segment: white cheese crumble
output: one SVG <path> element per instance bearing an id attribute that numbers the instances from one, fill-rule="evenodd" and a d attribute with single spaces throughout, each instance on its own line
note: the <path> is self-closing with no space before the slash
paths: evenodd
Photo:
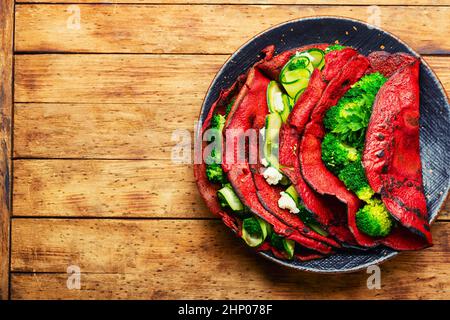
<path id="1" fill-rule="evenodd" d="M 283 177 L 283 175 L 276 169 L 272 167 L 268 167 L 263 173 L 263 175 L 267 182 L 271 185 L 276 185 Z"/>
<path id="2" fill-rule="evenodd" d="M 279 112 L 279 113 L 283 112 L 284 106 L 283 100 L 282 97 L 282 92 L 276 92 L 274 93 L 273 102 L 274 111 Z"/>
<path id="3" fill-rule="evenodd" d="M 292 213 L 297 214 L 295 213 L 299 213 L 299 209 L 297 207 L 295 202 L 290 195 L 285 192 L 280 192 L 281 197 L 279 198 L 278 202 L 278 206 L 282 209 L 287 209 Z"/>
<path id="4" fill-rule="evenodd" d="M 268 167 L 269 165 L 268 161 L 264 158 L 261 159 L 261 163 L 264 167 Z"/>

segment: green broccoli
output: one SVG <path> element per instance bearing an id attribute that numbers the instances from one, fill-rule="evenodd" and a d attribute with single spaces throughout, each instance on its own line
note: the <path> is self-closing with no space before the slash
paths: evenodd
<path id="1" fill-rule="evenodd" d="M 220 183 L 224 184 L 227 180 L 225 175 L 220 164 L 221 162 L 221 155 L 219 149 L 213 148 L 211 152 L 206 161 L 207 164 L 206 169 L 206 174 L 209 181 L 213 183 Z M 213 137 L 220 136 L 224 126 L 225 122 L 225 117 L 219 114 L 215 114 L 211 120 L 211 129 L 214 129 L 218 131 Z M 209 140 L 214 142 L 214 139 Z M 218 144 L 220 145 L 220 141 Z"/>
<path id="2" fill-rule="evenodd" d="M 336 44 L 328 46 L 325 50 L 325 53 L 328 53 L 332 51 L 337 51 L 342 50 L 348 47 L 337 44 Z"/>
<path id="3" fill-rule="evenodd" d="M 369 185 L 365 173 L 365 171 L 362 165 L 361 161 L 356 161 L 345 166 L 339 173 L 338 176 L 341 181 L 345 184 L 348 189 L 352 191 L 362 200 L 367 202 L 371 199 L 374 194 L 374 192 Z"/>
<path id="4" fill-rule="evenodd" d="M 389 213 L 386 209 L 382 201 L 378 199 L 372 200 L 357 212 L 356 216 L 356 220 L 357 228 L 362 232 L 370 236 L 375 237 L 383 237 L 387 236 L 390 232 L 393 226 L 393 221 Z"/>
<path id="5" fill-rule="evenodd" d="M 219 114 L 216 114 L 212 117 L 211 122 L 211 129 L 215 129 L 221 132 L 225 124 L 226 119 L 223 115 Z"/>
<path id="6" fill-rule="evenodd" d="M 363 77 L 356 83 L 352 87 L 339 101 L 337 105 L 330 108 L 326 114 L 324 120 L 324 125 L 327 130 L 336 134 L 339 140 L 343 141 L 352 146 L 361 150 L 364 144 L 365 132 L 369 122 L 374 101 L 377 93 L 386 80 L 384 76 L 379 73 L 373 73 Z"/>
<path id="7" fill-rule="evenodd" d="M 206 165 L 206 174 L 209 181 L 213 183 L 218 183 L 225 184 L 227 180 L 222 168 L 220 164 L 214 163 Z"/>
<path id="8" fill-rule="evenodd" d="M 339 141 L 337 137 L 331 133 L 327 133 L 324 138 L 322 144 L 322 158 L 325 164 L 329 170 L 336 174 L 337 174 L 347 165 L 360 159 L 360 155 L 356 149 L 345 144 Z"/>

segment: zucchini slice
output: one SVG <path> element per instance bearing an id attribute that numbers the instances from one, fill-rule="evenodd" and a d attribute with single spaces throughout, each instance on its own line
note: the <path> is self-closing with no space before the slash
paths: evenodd
<path id="1" fill-rule="evenodd" d="M 282 96 L 284 108 L 280 115 L 284 124 L 287 120 L 291 110 L 291 106 L 290 98 L 288 95 L 284 94 Z"/>
<path id="2" fill-rule="evenodd" d="M 299 196 L 293 185 L 291 185 L 284 191 L 293 199 L 297 206 L 299 205 Z"/>
<path id="3" fill-rule="evenodd" d="M 313 48 L 299 54 L 299 56 L 304 56 L 308 57 L 314 67 L 315 68 L 322 69 L 325 64 L 325 52 L 322 50 L 317 48 Z"/>
<path id="4" fill-rule="evenodd" d="M 267 224 L 264 220 L 256 217 L 251 217 L 243 220 L 242 227 L 242 239 L 246 242 L 248 246 L 252 247 L 256 247 L 262 244 L 265 240 L 271 229 L 271 226 Z"/>
<path id="5" fill-rule="evenodd" d="M 285 255 L 286 253 L 288 259 L 292 259 L 294 255 L 295 247 L 295 243 L 293 240 L 287 239 L 281 236 L 274 233 L 271 236 L 270 241 L 271 245 L 275 248 L 281 251 L 285 252 Z"/>
<path id="6" fill-rule="evenodd" d="M 264 147 L 264 157 L 268 162 L 271 166 L 277 169 L 279 168 L 278 154 L 279 142 L 279 131 L 282 124 L 282 120 L 281 116 L 277 113 L 271 113 L 266 116 L 266 125 Z"/>
<path id="7" fill-rule="evenodd" d="M 285 109 L 285 102 L 283 96 L 285 95 L 282 88 L 281 87 L 276 81 L 271 81 L 268 86 L 267 89 L 267 102 L 270 114 L 275 112 L 280 113 Z"/>
<path id="8" fill-rule="evenodd" d="M 285 253 L 286 252 L 288 259 L 292 259 L 294 255 L 295 247 L 295 242 L 292 240 L 284 238 L 283 241 L 283 245 Z"/>
<path id="9" fill-rule="evenodd" d="M 278 113 L 281 115 L 283 122 L 286 122 L 290 112 L 291 108 L 291 104 L 289 96 L 285 94 L 281 86 L 275 81 L 271 81 L 268 86 L 267 91 L 267 102 L 270 113 Z"/>
<path id="10" fill-rule="evenodd" d="M 245 209 L 242 203 L 235 193 L 233 189 L 230 184 L 226 184 L 225 186 L 217 191 L 217 194 L 219 202 L 222 207 L 227 207 L 231 208 L 234 212 L 241 212 Z"/>
<path id="11" fill-rule="evenodd" d="M 309 70 L 305 69 L 298 69 L 296 70 L 287 72 L 281 76 L 281 81 L 286 91 L 290 97 L 295 99 L 298 92 L 304 90 L 308 85 L 311 74 Z"/>

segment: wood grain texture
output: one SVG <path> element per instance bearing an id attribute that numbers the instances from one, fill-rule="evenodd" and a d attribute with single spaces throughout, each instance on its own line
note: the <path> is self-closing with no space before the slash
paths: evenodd
<path id="1" fill-rule="evenodd" d="M 41 104 L 15 104 L 14 112 L 15 126 L 14 135 L 15 143 L 14 156 L 19 157 L 68 158 L 141 159 L 171 159 L 172 148 L 181 141 L 176 132 L 186 132 L 188 138 L 193 138 L 194 122 L 198 116 L 201 100 L 200 93 L 191 99 L 186 99 L 186 104 L 181 108 L 172 102 L 172 96 L 147 104 Z"/>
<path id="2" fill-rule="evenodd" d="M 16 57 L 16 66 L 15 97 L 16 101 L 28 101 L 41 103 L 16 103 L 14 111 L 14 157 L 66 158 L 147 159 L 170 159 L 172 147 L 180 140 L 172 139 L 173 130 L 184 130 L 192 132 L 205 93 L 216 72 L 225 61 L 227 56 L 121 55 L 26 55 Z M 443 83 L 448 93 L 450 86 L 449 57 L 432 56 L 426 58 Z M 172 79 L 163 70 L 170 63 Z M 84 103 L 71 103 L 74 101 L 81 101 Z"/>
<path id="3" fill-rule="evenodd" d="M 9 294 L 9 248 L 10 226 L 10 213 L 11 159 L 11 123 L 13 96 L 12 90 L 13 46 L 13 16 L 14 0 L 2 0 L 0 3 L 0 115 L 1 119 L 0 134 L 0 299 L 7 299 Z"/>
<path id="4" fill-rule="evenodd" d="M 74 10 L 74 5 L 35 5 L 25 4 L 17 6 L 17 17 L 15 47 L 17 51 L 73 52 L 172 53 L 230 53 L 235 51 L 238 47 L 263 30 L 283 22 L 303 17 L 326 15 L 344 16 L 379 24 L 382 28 L 395 34 L 422 54 L 432 54 L 449 53 L 450 39 L 443 30 L 450 30 L 450 7 L 388 6 L 374 8 L 365 6 L 290 6 L 268 5 L 263 6 L 229 5 L 198 5 L 194 6 L 176 5 L 128 5 L 119 7 L 114 5 L 76 5 Z M 74 27 L 73 15 L 79 16 L 79 26 Z M 348 35 L 343 34 L 340 41 L 344 41 Z M 374 19 L 379 14 L 380 19 Z"/>
<path id="5" fill-rule="evenodd" d="M 130 3 L 134 4 L 138 3 L 155 4 L 173 4 L 177 3 L 182 4 L 279 4 L 300 4 L 331 5 L 329 4 L 338 5 L 424 5 L 433 6 L 450 5 L 450 0 L 243 0 L 165 0 L 88 0 L 17 0 L 16 3 L 96 3 L 123 4 Z"/>
<path id="6" fill-rule="evenodd" d="M 225 57 L 210 56 L 174 55 L 100 55 L 80 54 L 70 55 L 44 54 L 42 55 L 20 55 L 15 57 L 15 102 L 87 103 L 117 103 L 122 105 L 127 103 L 166 104 L 179 107 L 196 104 L 199 111 L 201 102 L 210 83 L 224 61 Z"/>
<path id="7" fill-rule="evenodd" d="M 185 218 L 214 217 L 205 207 L 196 187 L 191 165 L 181 164 L 174 164 L 169 161 L 145 161 L 53 160 L 15 160 L 13 199 L 14 203 L 13 215 L 26 216 L 79 216 L 102 217 L 172 217 Z"/>
<path id="8" fill-rule="evenodd" d="M 14 219 L 13 224 L 12 271 L 21 273 L 12 275 L 12 299 L 64 298 L 91 299 L 213 299 L 217 298 L 264 299 L 315 299 L 319 298 L 338 299 L 372 298 L 379 299 L 448 299 L 450 295 L 449 243 L 450 223 L 438 223 L 433 226 L 436 242 L 435 246 L 424 251 L 405 253 L 382 265 L 382 290 L 368 290 L 366 286 L 367 274 L 363 272 L 339 275 L 324 275 L 303 273 L 279 267 L 246 249 L 241 241 L 232 236 L 219 221 L 170 221 L 152 220 L 140 221 L 108 220 L 88 220 Z M 69 290 L 66 285 L 67 277 L 66 270 L 69 265 L 78 265 L 81 269 L 81 290 Z M 420 282 L 420 290 L 416 289 Z"/>
<path id="9" fill-rule="evenodd" d="M 15 160 L 13 200 L 14 204 L 13 216 L 47 216 L 76 217 L 80 216 L 99 217 L 149 217 L 208 218 L 214 217 L 205 206 L 197 190 L 191 165 L 181 164 L 174 164 L 170 161 L 152 160 L 82 160 L 48 160 Z M 450 201 L 447 202 L 437 219 L 450 219 Z"/>

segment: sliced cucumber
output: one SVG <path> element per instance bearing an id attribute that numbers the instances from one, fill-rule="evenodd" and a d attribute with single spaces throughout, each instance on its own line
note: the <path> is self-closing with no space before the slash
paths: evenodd
<path id="1" fill-rule="evenodd" d="M 284 85 L 288 84 L 292 84 L 302 79 L 309 79 L 309 78 L 311 74 L 310 70 L 306 69 L 297 69 L 290 71 L 286 71 L 280 75 L 280 82 Z"/>
<path id="2" fill-rule="evenodd" d="M 283 238 L 283 243 L 284 251 L 286 252 L 288 259 L 292 259 L 294 255 L 295 247 L 295 242 L 292 240 Z"/>
<path id="3" fill-rule="evenodd" d="M 264 146 L 264 157 L 269 163 L 273 167 L 277 169 L 279 168 L 278 153 L 279 130 L 280 130 L 282 124 L 282 120 L 281 116 L 277 113 L 270 113 L 266 118 L 266 126 Z"/>
<path id="4" fill-rule="evenodd" d="M 269 232 L 270 225 L 269 225 L 263 220 L 259 218 L 255 217 L 251 217 L 243 220 L 242 229 L 242 239 L 251 247 L 256 247 L 262 244 L 265 240 Z"/>
<path id="5" fill-rule="evenodd" d="M 282 97 L 283 101 L 284 108 L 283 110 L 280 114 L 281 117 L 283 122 L 286 123 L 287 120 L 291 110 L 290 102 L 290 98 L 288 95 L 284 94 L 283 95 Z"/>
<path id="6" fill-rule="evenodd" d="M 288 259 L 292 259 L 294 255 L 295 247 L 295 243 L 293 240 L 287 239 L 281 236 L 274 233 L 271 236 L 270 241 L 271 245 L 275 248 L 286 253 Z"/>
<path id="7" fill-rule="evenodd" d="M 296 190 L 295 189 L 294 185 L 291 185 L 284 191 L 293 199 L 297 206 L 299 205 L 299 196 Z"/>
<path id="8" fill-rule="evenodd" d="M 222 207 L 228 207 L 232 209 L 233 211 L 237 212 L 241 212 L 245 209 L 242 203 L 235 193 L 233 189 L 230 184 L 226 184 L 225 186 L 217 191 L 217 194 L 219 202 Z"/>
<path id="9" fill-rule="evenodd" d="M 313 48 L 311 49 L 306 51 L 299 54 L 299 56 L 304 56 L 308 57 L 314 67 L 315 68 L 322 69 L 325 64 L 325 58 L 324 60 L 325 53 L 322 49 Z"/>
<path id="10" fill-rule="evenodd" d="M 269 234 L 270 234 L 272 229 L 271 225 L 264 220 L 258 217 L 256 217 L 260 225 L 262 231 L 262 235 L 265 240 Z"/>
<path id="11" fill-rule="evenodd" d="M 315 222 L 311 222 L 307 224 L 312 230 L 321 235 L 327 237 L 328 235 L 328 233 L 321 227 L 319 223 Z"/>
<path id="12" fill-rule="evenodd" d="M 283 111 L 285 107 L 284 104 L 283 96 L 285 95 L 281 86 L 275 81 L 271 81 L 268 86 L 267 89 L 267 102 L 270 114 L 271 113 L 277 112 L 279 113 Z"/>
<path id="13" fill-rule="evenodd" d="M 285 72 L 300 69 L 307 69 L 311 72 L 313 71 L 314 67 L 311 62 L 308 56 L 302 54 L 297 52 L 295 55 L 293 55 L 283 68 L 280 75 L 284 73 Z"/>
<path id="14" fill-rule="evenodd" d="M 299 76 L 299 78 L 295 81 L 291 83 L 283 83 L 283 85 L 286 91 L 291 98 L 294 98 L 294 102 L 296 102 L 296 98 L 298 93 L 301 91 L 305 90 L 308 85 L 310 77 L 310 75 L 307 70 L 302 69 L 304 70 L 298 70 L 295 74 Z"/>

